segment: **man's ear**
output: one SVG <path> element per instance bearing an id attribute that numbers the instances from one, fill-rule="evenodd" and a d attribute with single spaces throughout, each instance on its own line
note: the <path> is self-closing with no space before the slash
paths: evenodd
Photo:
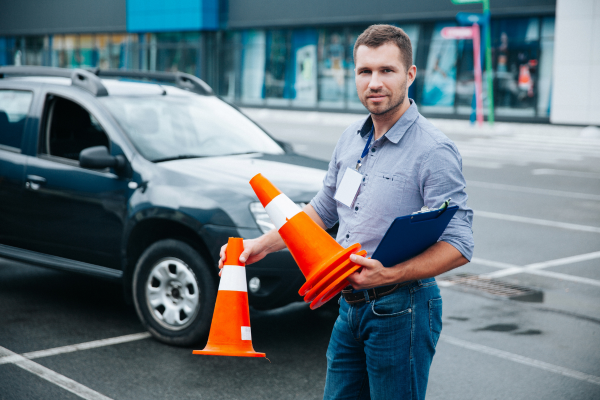
<path id="1" fill-rule="evenodd" d="M 417 67 L 414 65 L 412 65 L 408 70 L 407 72 L 408 84 L 407 86 L 410 86 L 415 81 L 417 72 Z"/>

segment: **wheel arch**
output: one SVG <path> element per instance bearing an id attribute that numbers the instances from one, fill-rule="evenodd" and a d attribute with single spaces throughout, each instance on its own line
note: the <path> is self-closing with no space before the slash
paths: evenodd
<path id="1" fill-rule="evenodd" d="M 125 296 L 128 302 L 132 300 L 132 283 L 133 275 L 138 259 L 147 248 L 154 243 L 164 239 L 173 239 L 180 240 L 199 252 L 202 257 L 211 265 L 215 265 L 215 261 L 211 255 L 204 238 L 193 228 L 179 221 L 162 217 L 154 218 L 150 217 L 137 222 L 131 229 L 125 240 L 124 250 L 123 271 L 123 284 Z M 216 268 L 209 268 L 216 280 L 218 274 Z"/>

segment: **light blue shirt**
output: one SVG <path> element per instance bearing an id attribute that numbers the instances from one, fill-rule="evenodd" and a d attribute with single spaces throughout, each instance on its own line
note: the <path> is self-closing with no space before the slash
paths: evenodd
<path id="1" fill-rule="evenodd" d="M 310 203 L 329 229 L 339 220 L 339 228 L 336 240 L 345 248 L 357 242 L 371 256 L 394 219 L 418 211 L 425 205 L 431 208 L 439 208 L 447 198 L 452 198 L 451 207 L 458 204 L 459 208 L 439 240 L 447 242 L 459 250 L 466 259 L 471 260 L 474 246 L 472 227 L 473 211 L 467 207 L 466 181 L 462 173 L 462 159 L 454 143 L 419 113 L 416 104 L 411 100 L 411 106 L 387 133 L 371 144 L 371 148 L 363 160 L 359 172 L 364 176 L 352 209 L 335 200 L 334 196 L 348 166 L 354 170 L 366 144 L 368 136 L 373 124 L 370 116 L 351 125 L 344 131 L 335 148 L 321 189 Z"/>

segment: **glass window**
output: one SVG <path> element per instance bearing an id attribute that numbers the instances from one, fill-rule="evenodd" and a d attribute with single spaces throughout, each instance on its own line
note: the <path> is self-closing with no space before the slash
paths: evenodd
<path id="1" fill-rule="evenodd" d="M 111 34 L 111 40 L 109 46 L 108 52 L 109 62 L 109 68 L 114 69 L 118 69 L 124 67 L 126 64 L 126 52 L 125 52 L 127 44 L 128 36 L 127 34 Z"/>
<path id="2" fill-rule="evenodd" d="M 221 69 L 220 73 L 218 75 L 218 85 L 217 85 L 219 93 L 223 98 L 230 102 L 234 101 L 236 97 L 236 89 L 238 86 L 236 72 L 240 70 L 240 44 L 241 36 L 240 32 L 223 32 L 222 45 L 219 51 L 219 65 Z"/>
<path id="3" fill-rule="evenodd" d="M 397 25 L 402 28 L 409 37 L 411 42 L 413 57 L 413 64 L 415 63 L 418 46 L 419 37 L 420 31 L 420 26 L 416 24 L 409 25 Z"/>
<path id="4" fill-rule="evenodd" d="M 290 90 L 290 96 L 293 100 L 291 104 L 295 106 L 312 107 L 316 106 L 317 100 L 317 54 L 318 32 L 312 28 L 292 31 L 291 49 L 292 53 L 294 73 L 286 76 Z"/>
<path id="5" fill-rule="evenodd" d="M 110 149 L 110 143 L 104 130 L 96 119 L 86 110 L 75 102 L 56 96 L 51 96 L 46 103 L 46 117 L 47 125 L 44 130 L 45 134 L 45 140 L 41 143 L 42 153 L 71 160 L 78 161 L 80 152 L 87 148 L 97 146 L 104 146 Z"/>
<path id="6" fill-rule="evenodd" d="M 472 40 L 461 40 L 457 42 L 457 50 L 458 54 L 457 65 L 456 99 L 456 110 L 458 114 L 471 115 L 476 105 L 474 96 L 475 92 L 474 69 L 473 46 Z M 484 49 L 482 46 L 481 51 L 481 55 L 482 67 L 484 60 Z M 482 87 L 486 85 L 483 81 Z"/>
<path id="7" fill-rule="evenodd" d="M 188 32 L 186 33 L 166 33 L 156 34 L 157 49 L 156 68 L 157 71 L 175 72 L 179 71 L 198 76 L 200 75 L 200 54 L 199 50 L 200 40 L 200 32 Z M 133 68 L 133 58 L 139 57 L 136 51 L 135 54 L 130 55 L 128 61 L 129 68 Z"/>
<path id="8" fill-rule="evenodd" d="M 541 39 L 540 43 L 541 51 L 538 72 L 537 115 L 541 117 L 549 117 L 551 106 L 551 94 L 552 72 L 554 53 L 554 37 L 555 17 L 542 18 L 541 33 Z"/>
<path id="9" fill-rule="evenodd" d="M 99 99 L 114 116 L 136 147 L 145 158 L 152 161 L 165 161 L 169 159 L 218 156 L 253 153 L 284 154 L 277 143 L 249 119 L 224 102 L 213 96 L 184 95 L 186 96 L 168 95 L 167 96 L 131 97 L 108 96 Z"/>
<path id="10" fill-rule="evenodd" d="M 264 86 L 264 91 L 267 104 L 276 105 L 289 105 L 289 99 L 292 98 L 292 91 L 290 75 L 294 73 L 293 66 L 289 52 L 288 39 L 288 30 L 269 30 L 266 36 L 266 68 Z"/>
<path id="11" fill-rule="evenodd" d="M 368 26 L 364 26 L 362 27 L 354 27 L 347 31 L 345 44 L 346 48 L 345 55 L 345 65 L 344 65 L 346 76 L 346 92 L 347 108 L 353 110 L 366 110 L 360 101 L 357 93 L 355 81 L 355 73 L 354 69 L 355 67 L 353 55 L 353 51 L 355 43 L 358 37 Z"/>
<path id="12" fill-rule="evenodd" d="M 55 35 L 53 41 L 53 51 L 54 53 L 53 58 L 54 62 L 57 67 L 68 68 L 72 68 L 74 64 L 74 53 L 76 48 L 77 40 L 76 35 Z"/>
<path id="13" fill-rule="evenodd" d="M 28 36 L 24 38 L 25 49 L 24 56 L 23 65 L 43 65 L 44 40 L 44 36 Z"/>
<path id="14" fill-rule="evenodd" d="M 14 50 L 15 44 L 15 39 L 11 37 L 0 37 L 0 65 L 8 65 L 12 64 L 13 58 L 12 54 Z"/>
<path id="15" fill-rule="evenodd" d="M 265 81 L 266 43 L 266 35 L 264 30 L 248 30 L 241 33 L 241 70 L 241 102 L 249 104 L 261 104 L 264 98 L 263 85 Z"/>
<path id="16" fill-rule="evenodd" d="M 18 149 L 20 150 L 25 123 L 29 109 L 33 96 L 32 92 L 27 91 L 7 90 L 0 90 L 0 145 Z"/>
<path id="17" fill-rule="evenodd" d="M 539 18 L 523 18 L 521 19 L 505 19 L 492 21 L 492 36 L 494 52 L 493 63 L 495 74 L 494 100 L 496 116 L 535 116 L 535 111 L 537 88 L 537 81 L 539 58 Z"/>
<path id="18" fill-rule="evenodd" d="M 416 57 L 418 48 L 418 44 L 420 32 L 420 25 L 416 24 L 411 24 L 409 25 L 394 25 L 399 27 L 404 30 L 407 35 L 409 36 L 411 43 L 413 59 L 412 60 L 413 64 L 416 64 Z M 416 85 L 413 81 L 413 83 L 409 88 L 409 92 L 408 94 L 409 98 L 415 99 L 415 91 Z M 418 73 L 420 73 L 420 66 L 418 66 Z"/>
<path id="19" fill-rule="evenodd" d="M 342 29 L 324 29 L 319 32 L 318 59 L 319 95 L 319 105 L 326 108 L 343 108 L 345 105 L 345 68 L 344 70 L 345 56 L 344 35 Z"/>
<path id="20" fill-rule="evenodd" d="M 102 69 L 108 69 L 110 66 L 109 57 L 110 59 L 109 47 L 110 49 L 110 35 L 106 34 L 96 35 L 95 39 L 96 43 L 96 48 L 98 49 L 97 56 L 98 60 L 97 61 L 97 66 Z"/>
<path id="21" fill-rule="evenodd" d="M 443 39 L 441 35 L 441 30 L 448 26 L 455 26 L 455 23 L 436 23 L 433 32 L 428 54 L 425 72 L 422 99 L 421 103 L 424 111 L 439 113 L 454 113 L 454 107 L 456 88 L 457 40 L 451 40 Z"/>

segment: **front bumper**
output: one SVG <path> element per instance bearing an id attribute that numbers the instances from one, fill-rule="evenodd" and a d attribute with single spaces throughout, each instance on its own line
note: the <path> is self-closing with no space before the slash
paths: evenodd
<path id="1" fill-rule="evenodd" d="M 254 293 L 249 288 L 248 292 L 249 302 L 255 309 L 269 309 L 283 306 L 292 302 L 303 301 L 302 297 L 297 292 L 306 280 L 289 251 L 285 250 L 270 254 L 262 260 L 258 262 L 247 266 L 246 274 L 248 282 L 255 277 L 261 280 L 260 289 Z"/>

